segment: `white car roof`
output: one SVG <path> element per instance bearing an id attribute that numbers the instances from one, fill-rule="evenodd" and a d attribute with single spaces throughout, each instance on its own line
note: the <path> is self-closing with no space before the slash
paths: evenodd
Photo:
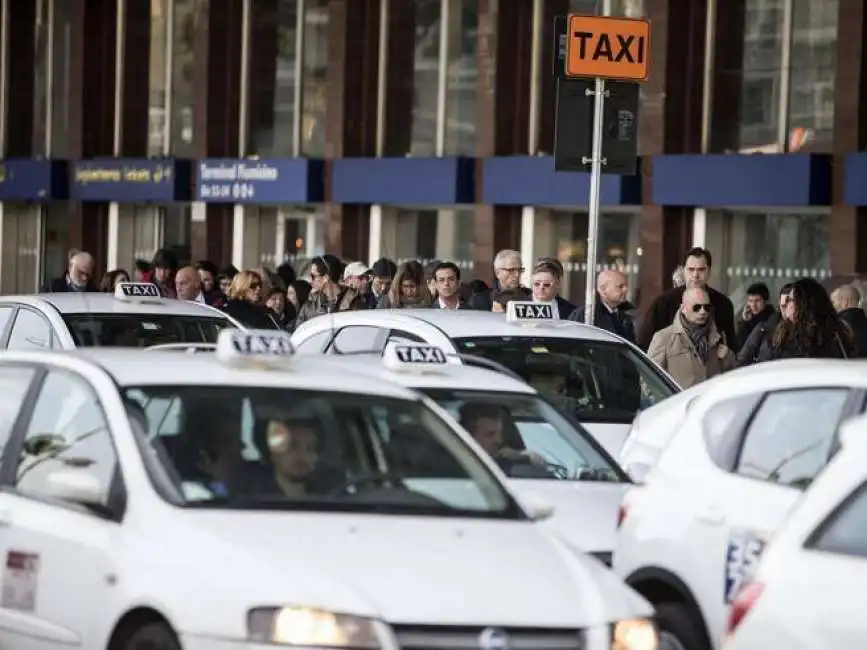
<path id="1" fill-rule="evenodd" d="M 176 351 L 148 351 L 134 348 L 79 348 L 62 354 L 79 356 L 101 367 L 122 386 L 169 385 L 206 385 L 210 386 L 235 385 L 307 389 L 326 392 L 346 392 L 407 399 L 418 399 L 418 395 L 408 388 L 385 380 L 372 382 L 367 375 L 356 376 L 344 365 L 336 364 L 326 357 L 310 355 L 299 355 L 288 360 L 285 368 L 261 369 L 257 367 L 244 368 L 221 362 L 215 354 L 186 354 Z"/>
<path id="2" fill-rule="evenodd" d="M 326 356 L 321 358 L 327 359 L 334 364 L 337 370 L 341 368 L 367 375 L 374 379 L 395 383 L 415 389 L 449 389 L 530 394 L 539 394 L 530 385 L 499 372 L 467 365 L 449 364 L 441 365 L 430 371 L 419 371 L 415 369 L 399 370 L 390 368 L 384 363 L 381 354 L 365 354 L 364 355 Z"/>
<path id="3" fill-rule="evenodd" d="M 599 328 L 568 320 L 556 321 L 533 327 L 507 322 L 504 314 L 475 310 L 450 310 L 427 308 L 410 309 L 386 309 L 346 311 L 315 318 L 299 326 L 303 328 L 309 323 L 316 323 L 316 330 L 344 326 L 356 323 L 377 324 L 405 329 L 411 331 L 414 324 L 425 323 L 438 329 L 451 338 L 498 336 L 517 336 L 521 335 L 617 342 L 624 343 L 622 338 Z"/>
<path id="4" fill-rule="evenodd" d="M 113 294 L 92 292 L 85 293 L 65 292 L 30 295 L 12 295 L 0 297 L 0 305 L 11 303 L 26 305 L 39 309 L 52 308 L 62 314 L 104 313 L 127 314 L 164 314 L 222 318 L 230 320 L 224 313 L 213 307 L 194 302 L 168 298 L 150 302 L 130 302 L 117 299 Z"/>

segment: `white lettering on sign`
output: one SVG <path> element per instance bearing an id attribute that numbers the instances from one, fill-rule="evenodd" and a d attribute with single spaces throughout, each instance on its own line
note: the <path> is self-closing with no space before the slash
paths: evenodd
<path id="1" fill-rule="evenodd" d="M 126 297 L 155 298 L 160 298 L 161 295 L 157 286 L 150 283 L 119 283 L 117 288 L 116 293 Z"/>
<path id="2" fill-rule="evenodd" d="M 395 346 L 395 354 L 398 360 L 402 363 L 425 364 L 447 364 L 447 359 L 445 353 L 439 348 L 431 346 Z"/>
<path id="3" fill-rule="evenodd" d="M 279 170 L 275 166 L 265 163 L 212 164 L 202 161 L 199 165 L 199 180 L 203 182 L 212 181 L 279 181 Z"/>
<path id="4" fill-rule="evenodd" d="M 554 320 L 553 304 L 548 303 L 540 303 L 514 302 L 515 318 L 522 320 Z"/>
<path id="5" fill-rule="evenodd" d="M 245 355 L 285 356 L 292 354 L 293 350 L 291 343 L 288 337 L 247 334 L 240 333 L 233 336 L 232 341 L 233 347 L 238 354 Z"/>

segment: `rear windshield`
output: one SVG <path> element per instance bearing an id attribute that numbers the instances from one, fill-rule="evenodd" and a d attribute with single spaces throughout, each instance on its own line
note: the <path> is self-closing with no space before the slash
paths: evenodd
<path id="1" fill-rule="evenodd" d="M 482 337 L 456 338 L 455 342 L 461 352 L 491 359 L 509 368 L 563 409 L 571 413 L 581 422 L 620 423 L 631 423 L 638 412 L 659 402 L 674 394 L 678 389 L 656 366 L 626 344 L 599 341 L 526 335 L 515 337 Z"/>
<path id="2" fill-rule="evenodd" d="M 184 315 L 162 314 L 67 314 L 64 319 L 77 347 L 122 347 L 143 348 L 155 345 L 174 343 L 216 343 L 220 330 L 232 325 L 229 320 L 218 317 L 203 317 Z"/>

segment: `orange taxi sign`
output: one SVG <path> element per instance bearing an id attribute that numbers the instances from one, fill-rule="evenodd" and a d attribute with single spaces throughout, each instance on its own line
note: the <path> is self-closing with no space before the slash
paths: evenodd
<path id="1" fill-rule="evenodd" d="M 630 18 L 603 16 L 570 15 L 568 21 L 567 46 L 565 71 L 567 77 L 590 77 L 631 81 L 647 81 L 649 74 L 650 22 L 644 18 Z"/>

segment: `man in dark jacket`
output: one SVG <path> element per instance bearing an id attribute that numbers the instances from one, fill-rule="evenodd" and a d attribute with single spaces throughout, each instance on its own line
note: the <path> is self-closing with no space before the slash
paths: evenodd
<path id="1" fill-rule="evenodd" d="M 831 295 L 831 300 L 841 319 L 848 325 L 852 332 L 858 357 L 867 357 L 867 315 L 861 307 L 861 294 L 851 283 L 837 288 Z"/>
<path id="2" fill-rule="evenodd" d="M 597 279 L 597 300 L 594 313 L 593 325 L 613 333 L 632 343 L 636 341 L 633 319 L 628 311 L 631 306 L 627 301 L 628 285 L 626 276 L 621 272 L 614 270 L 605 270 L 600 273 Z M 575 310 L 569 320 L 585 323 L 586 305 Z"/>
<path id="3" fill-rule="evenodd" d="M 737 366 L 749 365 L 760 360 L 768 360 L 771 347 L 771 338 L 782 317 L 783 308 L 792 290 L 792 284 L 789 283 L 780 288 L 778 309 L 774 309 L 768 318 L 761 321 L 754 326 L 737 354 L 736 361 Z"/>
<path id="4" fill-rule="evenodd" d="M 770 303 L 770 293 L 766 283 L 759 282 L 750 285 L 746 291 L 747 299 L 736 326 L 737 347 L 742 350 L 754 328 L 772 316 L 776 311 Z"/>
<path id="5" fill-rule="evenodd" d="M 638 337 L 638 345 L 646 351 L 655 333 L 670 326 L 680 309 L 685 288 L 699 288 L 706 291 L 713 309 L 713 317 L 717 330 L 723 337 L 723 343 L 736 352 L 738 348 L 738 342 L 735 333 L 734 309 L 732 303 L 726 295 L 712 288 L 707 285 L 712 265 L 712 257 L 709 251 L 700 247 L 696 247 L 687 252 L 684 267 L 686 285 L 668 290 L 655 299 L 644 318 Z"/>
<path id="6" fill-rule="evenodd" d="M 493 311 L 493 293 L 500 291 L 505 292 L 515 290 L 519 291 L 531 299 L 531 293 L 529 289 L 521 286 L 521 276 L 524 271 L 520 252 L 509 249 L 498 251 L 494 259 L 494 268 L 495 282 L 491 290 L 473 295 L 469 300 L 470 308 L 485 311 Z"/>
<path id="7" fill-rule="evenodd" d="M 94 267 L 94 259 L 90 254 L 84 251 L 77 251 L 70 255 L 66 275 L 47 281 L 40 291 L 44 293 L 69 292 L 95 292 L 99 290 L 93 279 Z"/>

